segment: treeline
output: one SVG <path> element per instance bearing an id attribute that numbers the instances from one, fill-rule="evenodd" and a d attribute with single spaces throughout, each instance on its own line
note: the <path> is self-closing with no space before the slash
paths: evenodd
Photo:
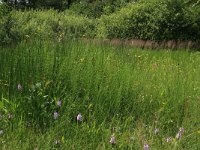
<path id="1" fill-rule="evenodd" d="M 72 3 L 76 2 L 76 0 L 3 0 L 3 2 L 10 6 L 11 6 L 17 9 L 22 9 L 35 8 L 33 9 L 38 8 L 53 8 L 62 10 L 63 9 L 69 8 Z"/>
<path id="2" fill-rule="evenodd" d="M 92 0 L 78 1 L 66 1 L 62 0 L 58 2 L 55 0 L 55 3 L 62 3 L 64 9 L 61 7 L 56 7 L 57 5 L 53 5 L 53 1 L 41 1 L 26 1 L 26 5 L 22 6 L 28 8 L 24 9 L 20 9 L 22 1 L 14 1 L 5 3 L 0 5 L 0 44 L 7 44 L 20 41 L 25 38 L 31 38 L 35 37 L 40 38 L 50 38 L 61 41 L 65 37 L 73 37 L 78 38 L 82 37 L 91 38 L 97 38 L 110 39 L 114 38 L 127 39 L 138 39 L 162 41 L 169 40 L 180 40 L 193 41 L 197 42 L 200 41 L 200 2 L 196 0 L 191 1 L 187 0 L 130 0 L 118 0 L 98 1 Z M 53 9 L 46 9 L 51 8 Z"/>
<path id="3" fill-rule="evenodd" d="M 145 0 L 141 0 L 140 2 L 133 4 L 127 6 L 122 8 L 118 11 L 109 15 L 105 15 L 100 18 L 99 26 L 98 30 L 98 34 L 100 37 L 115 38 L 125 38 L 136 39 L 161 40 L 190 40 L 194 41 L 200 39 L 200 1 L 196 3 L 190 3 L 184 0 L 151 0 L 147 1 Z"/>
<path id="4" fill-rule="evenodd" d="M 103 7 L 105 6 L 114 7 L 111 9 L 115 9 L 114 6 L 117 6 L 128 3 L 132 1 L 138 1 L 136 0 L 1 0 L 5 3 L 17 9 L 29 9 L 31 8 L 36 9 L 47 8 L 47 9 L 51 8 L 59 10 L 63 10 L 68 9 L 73 5 L 75 4 L 78 8 L 79 10 L 81 6 L 82 8 L 80 9 L 86 8 L 87 10 L 85 11 L 88 11 L 88 9 L 91 9 L 95 7 L 96 9 L 100 9 L 95 13 L 100 13 Z"/>

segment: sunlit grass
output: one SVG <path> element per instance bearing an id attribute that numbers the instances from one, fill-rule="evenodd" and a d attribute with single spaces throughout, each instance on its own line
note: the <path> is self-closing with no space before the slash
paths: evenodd
<path id="1" fill-rule="evenodd" d="M 0 91 L 1 97 L 0 106 L 1 114 L 0 130 L 4 132 L 0 136 L 0 144 L 3 149 L 33 149 L 37 147 L 41 149 L 116 149 L 143 149 L 145 144 L 149 144 L 149 149 L 192 149 L 190 150 L 198 149 L 200 141 L 200 111 L 199 107 L 200 103 L 200 52 L 174 51 L 165 50 L 159 51 L 153 51 L 122 47 L 115 47 L 107 45 L 97 45 L 74 40 L 65 40 L 59 43 L 46 40 L 44 41 L 33 40 L 24 42 L 15 47 L 5 48 L 0 48 Z M 179 141 L 175 137 L 180 127 L 184 127 L 184 132 Z M 112 134 L 114 134 L 116 144 L 112 144 L 110 142 Z M 165 142 L 167 137 L 171 137 L 170 142 Z M 155 134 L 155 129 L 159 129 L 159 133 Z M 78 119 L 79 112 L 82 117 Z M 61 104 L 57 102 L 61 100 Z"/>

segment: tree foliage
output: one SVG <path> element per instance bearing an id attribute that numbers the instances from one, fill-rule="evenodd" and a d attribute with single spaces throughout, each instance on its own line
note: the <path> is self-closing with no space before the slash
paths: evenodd
<path id="1" fill-rule="evenodd" d="M 4 0 L 4 2 L 16 8 L 53 8 L 61 10 L 63 10 L 70 7 L 70 5 L 74 2 L 76 2 L 76 0 L 58 0 L 60 1 L 56 0 Z"/>
<path id="2" fill-rule="evenodd" d="M 61 10 L 68 9 L 74 4 L 77 6 L 87 9 L 85 13 L 89 11 L 87 10 L 91 8 L 90 12 L 93 13 L 92 10 L 93 9 L 98 11 L 100 10 L 102 12 L 103 7 L 107 6 L 110 7 L 110 10 L 114 10 L 115 8 L 128 3 L 132 1 L 138 1 L 136 0 L 4 0 L 2 1 L 16 8 L 53 8 Z M 97 8 L 102 8 L 98 10 L 97 9 Z"/>
<path id="3" fill-rule="evenodd" d="M 130 39 L 161 40 L 185 40 L 200 41 L 200 5 L 199 1 L 181 0 L 124 0 L 59 0 L 61 1 L 53 0 L 22 0 L 18 1 L 12 0 L 14 1 L 5 1 L 6 5 L 1 3 L 0 8 L 0 36 L 1 40 L 0 43 L 10 43 L 14 41 L 22 39 L 27 35 L 36 36 L 45 38 L 50 37 L 58 37 L 63 34 L 68 36 L 79 37 L 85 36 L 89 38 L 111 38 Z M 13 10 L 10 8 L 19 8 Z"/>
<path id="4" fill-rule="evenodd" d="M 98 37 L 109 38 L 125 38 L 139 39 L 162 40 L 199 40 L 200 36 L 200 23 L 199 25 L 200 7 L 197 5 L 189 5 L 183 0 L 151 0 L 147 2 L 146 0 L 142 0 L 137 3 L 132 3 L 118 11 L 109 15 L 105 15 L 100 18 L 99 24 L 97 28 L 97 33 Z"/>

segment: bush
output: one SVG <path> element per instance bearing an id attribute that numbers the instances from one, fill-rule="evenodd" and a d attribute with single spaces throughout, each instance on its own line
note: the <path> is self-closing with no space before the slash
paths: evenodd
<path id="1" fill-rule="evenodd" d="M 92 1 L 90 2 L 86 1 L 82 1 L 78 3 L 74 3 L 70 8 L 70 10 L 79 15 L 83 15 L 88 17 L 91 18 L 98 18 L 102 16 L 103 14 L 107 14 L 107 15 L 112 13 L 116 11 L 122 7 L 126 6 L 129 2 L 133 1 L 137 1 L 135 0 L 108 0 L 104 1 Z"/>
<path id="2" fill-rule="evenodd" d="M 164 8 L 161 9 L 151 3 L 133 3 L 123 8 L 119 11 L 110 15 L 105 15 L 100 18 L 100 22 L 99 25 L 97 29 L 97 33 L 99 37 L 108 38 L 141 38 L 143 39 L 152 38 L 152 34 L 157 30 L 157 26 L 155 26 L 156 20 L 157 22 L 156 17 L 160 17 L 158 16 L 153 16 L 155 15 L 159 15 L 161 10 L 162 11 L 164 10 Z M 148 6 L 151 5 L 153 6 Z"/>
<path id="3" fill-rule="evenodd" d="M 11 29 L 10 29 L 12 33 L 15 33 L 15 36 L 18 37 L 18 41 L 19 40 L 26 38 L 35 37 L 42 39 L 47 38 L 51 38 L 57 40 L 61 40 L 64 36 L 71 37 L 80 37 L 85 36 L 90 37 L 94 37 L 94 26 L 95 24 L 93 20 L 86 18 L 88 17 L 79 16 L 72 14 L 67 11 L 59 13 L 57 11 L 53 10 L 42 10 L 44 11 L 36 10 L 32 10 L 30 11 L 13 11 L 10 13 L 12 17 L 13 25 Z"/>
<path id="4" fill-rule="evenodd" d="M 62 40 L 64 36 L 77 38 L 81 37 L 94 38 L 92 37 L 105 38 L 135 39 L 154 40 L 187 40 L 198 41 L 200 38 L 200 7 L 196 4 L 190 3 L 192 4 L 185 3 L 184 0 L 149 0 L 151 1 L 141 0 L 136 2 L 128 3 L 132 0 L 121 1 L 121 0 L 111 1 L 103 2 L 95 1 L 91 3 L 77 3 L 72 6 L 70 10 L 59 12 L 55 10 L 36 10 L 20 11 L 12 10 L 8 5 L 0 5 L 0 37 L 1 39 L 0 44 L 8 44 L 19 41 L 25 38 L 35 37 L 42 39 L 51 38 L 55 40 Z M 99 19 L 95 17 L 100 17 Z"/>
<path id="5" fill-rule="evenodd" d="M 193 5 L 189 10 L 190 14 L 191 15 L 187 16 L 191 18 L 191 26 L 188 27 L 187 32 L 190 37 L 194 39 L 192 40 L 198 40 L 199 42 L 200 38 L 199 39 L 200 35 L 200 5 L 195 6 Z"/>
<path id="6" fill-rule="evenodd" d="M 0 40 L 1 38 L 0 43 L 1 45 L 10 44 L 10 43 L 15 41 L 16 37 L 17 38 L 15 33 L 12 32 L 12 29 L 14 25 L 14 21 L 12 16 L 11 13 L 12 10 L 11 9 L 8 5 L 4 4 L 1 4 L 0 7 Z"/>
<path id="7" fill-rule="evenodd" d="M 192 14 L 188 8 L 189 7 L 185 2 L 184 0 L 168 0 L 165 2 L 167 7 L 166 11 L 163 16 L 164 19 L 158 24 L 161 28 L 161 29 L 159 32 L 160 35 L 162 35 L 162 39 L 168 39 L 173 40 L 173 39 L 177 40 L 180 39 L 184 40 L 193 39 L 193 37 L 189 34 L 191 30 L 192 32 L 191 26 L 193 25 L 193 21 L 191 17 Z"/>
<path id="8" fill-rule="evenodd" d="M 105 4 L 103 2 L 99 1 L 94 1 L 96 2 L 90 3 L 84 2 L 76 3 L 71 6 L 70 11 L 72 11 L 77 14 L 79 15 L 83 15 L 88 17 L 91 18 L 96 18 L 100 17 L 103 13 L 103 8 Z"/>
<path id="9" fill-rule="evenodd" d="M 195 24 L 197 24 L 194 18 L 199 15 L 192 13 L 183 0 L 170 0 L 166 1 L 162 0 L 155 0 L 147 1 L 143 0 L 145 1 L 140 1 L 136 3 L 131 3 L 126 7 L 123 8 L 119 11 L 110 15 L 106 15 L 102 16 L 99 20 L 99 24 L 97 28 L 97 36 L 103 38 L 125 38 L 138 39 L 159 40 L 194 40 L 194 37 L 199 38 L 198 34 L 194 28 Z"/>

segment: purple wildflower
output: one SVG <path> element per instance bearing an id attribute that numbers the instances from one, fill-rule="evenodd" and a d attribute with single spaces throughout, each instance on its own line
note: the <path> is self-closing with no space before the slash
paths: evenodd
<path id="1" fill-rule="evenodd" d="M 179 140 L 182 136 L 184 132 L 184 128 L 181 127 L 179 130 L 179 131 L 176 136 L 176 140 L 177 138 Z"/>
<path id="2" fill-rule="evenodd" d="M 154 131 L 155 134 L 158 134 L 159 132 L 159 128 L 156 128 Z"/>
<path id="3" fill-rule="evenodd" d="M 182 135 L 179 131 L 176 135 L 176 139 L 180 139 Z"/>
<path id="4" fill-rule="evenodd" d="M 39 82 L 34 85 L 38 88 L 41 88 L 41 85 L 43 85 Z"/>
<path id="5" fill-rule="evenodd" d="M 22 89 L 22 85 L 19 83 L 18 82 L 17 88 L 20 92 Z"/>
<path id="6" fill-rule="evenodd" d="M 59 145 L 61 143 L 60 140 L 56 140 L 55 143 L 57 145 Z"/>
<path id="7" fill-rule="evenodd" d="M 149 145 L 148 144 L 144 144 L 144 150 L 149 150 Z"/>
<path id="8" fill-rule="evenodd" d="M 0 120 L 4 119 L 3 118 L 3 116 L 1 112 L 0 113 Z"/>
<path id="9" fill-rule="evenodd" d="M 82 121 L 82 116 L 80 112 L 77 116 L 77 121 L 81 121 L 80 122 Z"/>
<path id="10" fill-rule="evenodd" d="M 3 130 L 0 130 L 0 135 L 1 135 L 5 132 Z"/>
<path id="11" fill-rule="evenodd" d="M 33 86 L 32 84 L 31 89 L 33 92 L 36 90 L 36 86 L 34 85 Z"/>
<path id="12" fill-rule="evenodd" d="M 182 126 L 179 130 L 179 132 L 183 133 L 184 132 L 184 128 Z"/>
<path id="13" fill-rule="evenodd" d="M 115 145 L 116 143 L 115 137 L 114 134 L 111 136 L 110 142 L 109 140 L 110 144 Z"/>
<path id="14" fill-rule="evenodd" d="M 38 150 L 38 147 L 35 147 L 34 150 Z"/>
<path id="15" fill-rule="evenodd" d="M 8 119 L 13 119 L 13 114 L 11 113 L 8 114 Z"/>
<path id="16" fill-rule="evenodd" d="M 172 138 L 171 137 L 167 137 L 166 140 L 167 143 L 171 142 Z"/>
<path id="17" fill-rule="evenodd" d="M 57 106 L 61 107 L 62 101 L 60 100 L 57 101 Z"/>
<path id="18" fill-rule="evenodd" d="M 58 117 L 58 112 L 56 110 L 54 113 L 54 119 L 57 119 Z"/>

